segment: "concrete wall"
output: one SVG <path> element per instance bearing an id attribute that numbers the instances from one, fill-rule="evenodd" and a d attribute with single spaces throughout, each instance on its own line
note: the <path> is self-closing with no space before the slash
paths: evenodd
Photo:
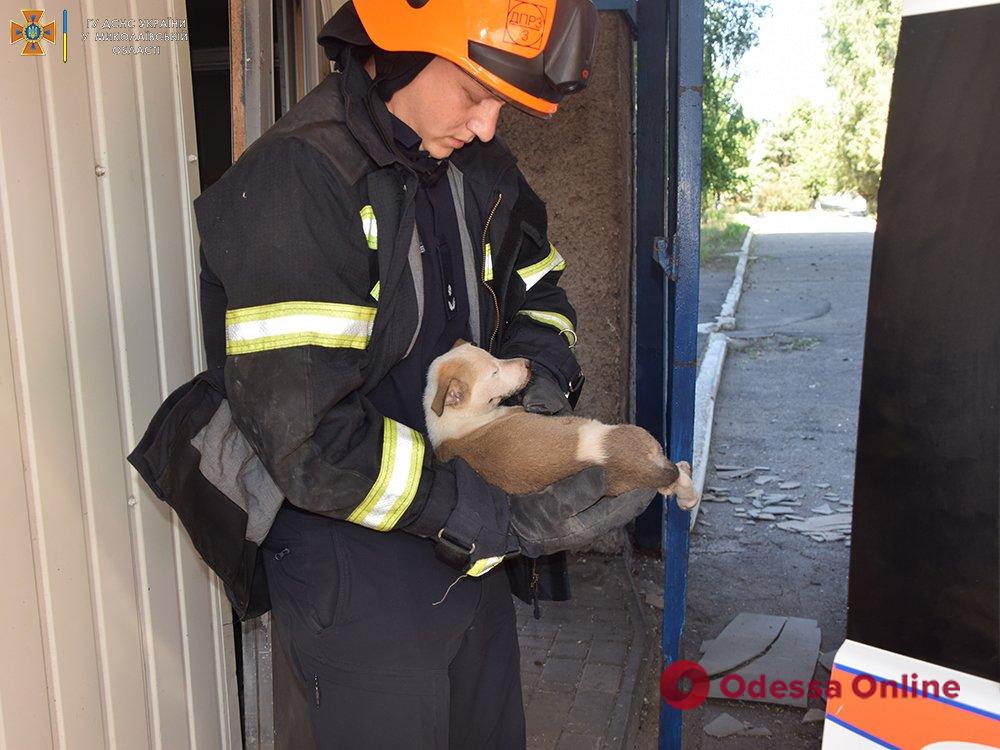
<path id="1" fill-rule="evenodd" d="M 0 748 L 40 750 L 47 748 L 225 748 L 241 746 L 230 608 L 217 580 L 198 557 L 174 514 L 151 494 L 125 460 L 164 397 L 201 368 L 196 301 L 196 248 L 190 205 L 198 184 L 188 45 L 163 43 L 157 55 L 115 55 L 112 43 L 81 42 L 81 17 L 135 18 L 137 4 L 119 1 L 71 7 L 68 63 L 62 63 L 59 38 L 42 57 L 23 57 L 11 46 L 0 55 L 0 429 L 0 525 L 5 533 L 0 558 L 5 580 L 0 588 Z M 142 0 L 141 17 L 184 17 L 184 3 Z M 42 21 L 59 21 L 53 8 Z"/>
<path id="2" fill-rule="evenodd" d="M 567 98 L 551 121 L 535 119 L 509 107 L 505 109 L 499 131 L 517 157 L 527 180 L 548 205 L 550 238 L 568 263 L 561 282 L 579 315 L 577 355 L 587 379 L 576 412 L 610 423 L 627 422 L 631 376 L 630 357 L 632 249 L 632 48 L 627 19 L 620 13 L 600 13 L 593 78 L 585 92 Z"/>

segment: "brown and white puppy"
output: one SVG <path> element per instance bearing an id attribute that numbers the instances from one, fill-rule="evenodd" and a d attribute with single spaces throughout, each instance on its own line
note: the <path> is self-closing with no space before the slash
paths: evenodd
<path id="1" fill-rule="evenodd" d="M 608 425 L 592 419 L 573 416 L 554 416 L 529 413 L 521 406 L 500 406 L 501 402 L 525 388 L 531 379 L 530 362 L 523 358 L 502 360 L 460 338 L 448 352 L 434 360 L 429 369 L 423 404 L 430 439 L 438 458 L 444 462 L 458 455 L 489 482 L 511 494 L 532 493 L 596 464 L 604 465 L 609 497 L 638 488 L 653 488 L 666 495 L 675 494 L 682 508 L 692 508 L 699 499 L 690 477 L 690 467 L 685 461 L 674 465 L 663 453 L 660 445 L 650 433 L 634 425 Z"/>

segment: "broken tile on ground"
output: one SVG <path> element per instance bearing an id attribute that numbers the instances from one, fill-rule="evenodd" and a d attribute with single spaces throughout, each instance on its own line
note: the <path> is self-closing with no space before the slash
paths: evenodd
<path id="1" fill-rule="evenodd" d="M 825 710 L 820 708 L 810 708 L 805 713 L 801 721 L 802 724 L 821 721 L 825 721 Z"/>
<path id="2" fill-rule="evenodd" d="M 719 738 L 727 737 L 743 731 L 750 726 L 727 713 L 722 713 L 704 727 L 705 733 L 711 736 Z"/>
<path id="3" fill-rule="evenodd" d="M 786 618 L 780 616 L 740 613 L 723 629 L 721 634 L 712 641 L 700 663 L 709 675 L 720 674 L 732 670 L 763 653 L 775 641 L 783 626 Z"/>
<path id="4" fill-rule="evenodd" d="M 779 680 L 787 685 L 796 679 L 805 684 L 812 678 L 818 656 L 821 634 L 816 621 L 810 619 L 746 613 L 739 613 L 707 649 L 700 662 L 709 675 L 718 675 L 710 682 L 709 697 L 726 698 L 721 689 L 721 681 L 730 675 L 738 675 L 746 685 L 763 674 L 772 686 Z M 806 707 L 809 695 L 793 696 L 783 691 L 768 690 L 757 698 L 746 690 L 738 699 Z"/>

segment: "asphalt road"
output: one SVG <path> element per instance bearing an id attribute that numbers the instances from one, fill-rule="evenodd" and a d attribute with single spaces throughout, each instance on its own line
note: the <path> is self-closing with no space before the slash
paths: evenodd
<path id="1" fill-rule="evenodd" d="M 727 481 L 716 476 L 714 465 L 765 466 L 784 481 L 800 482 L 802 487 L 788 493 L 801 498 L 805 517 L 832 492 L 848 503 L 852 496 L 861 365 L 874 221 L 867 219 L 810 212 L 769 215 L 757 221 L 750 263 L 717 401 L 707 487 L 725 487 L 736 498 L 755 488 L 754 477 Z M 822 632 L 821 651 L 834 650 L 845 636 L 849 547 L 842 541 L 818 542 L 804 535 L 778 528 L 770 521 L 747 522 L 733 511 L 751 506 L 748 499 L 741 504 L 706 503 L 690 542 L 686 623 L 681 658 L 698 660 L 701 641 L 715 638 L 737 613 L 748 612 L 816 619 Z M 695 750 L 721 748 L 820 748 L 822 723 L 801 724 L 804 709 L 749 702 L 712 699 L 684 715 L 684 747 Z M 702 727 L 723 712 L 770 731 L 771 736 L 714 738 L 705 734 Z M 661 561 L 647 558 L 639 560 L 639 575 L 655 582 L 662 573 Z M 655 714 L 643 723 L 640 748 L 655 748 Z M 813 678 L 825 681 L 828 672 L 818 665 Z M 703 319 L 711 320 L 718 311 L 702 310 Z M 651 704 L 658 698 L 655 686 L 650 686 Z"/>

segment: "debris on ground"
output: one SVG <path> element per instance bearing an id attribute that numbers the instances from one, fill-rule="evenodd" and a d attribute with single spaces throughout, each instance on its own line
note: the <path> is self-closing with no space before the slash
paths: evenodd
<path id="1" fill-rule="evenodd" d="M 744 731 L 751 726 L 727 713 L 722 713 L 704 727 L 705 733 L 711 736 L 719 738 L 727 737 Z"/>
<path id="2" fill-rule="evenodd" d="M 836 649 L 819 654 L 819 663 L 828 671 L 832 671 L 832 666 L 836 653 Z"/>
<path id="3" fill-rule="evenodd" d="M 638 583 L 638 588 L 643 597 L 644 601 L 648 604 L 660 610 L 664 609 L 664 597 L 662 588 L 651 581 L 647 580 L 640 580 Z"/>
<path id="4" fill-rule="evenodd" d="M 810 708 L 805 713 L 801 721 L 802 724 L 823 721 L 825 720 L 826 713 L 824 709 L 818 708 Z"/>
<path id="5" fill-rule="evenodd" d="M 748 723 L 740 720 L 727 713 L 723 713 L 704 726 L 704 731 L 711 736 L 718 738 L 723 738 L 735 735 L 746 736 L 771 737 L 771 731 L 766 727 L 755 727 Z"/>
<path id="6" fill-rule="evenodd" d="M 741 497 L 728 487 L 713 485 L 706 487 L 702 500 L 711 503 L 730 503 L 741 507 L 748 499 L 753 508 L 734 508 L 733 515 L 751 525 L 757 521 L 780 521 L 777 528 L 802 534 L 817 542 L 843 541 L 849 548 L 853 500 L 841 500 L 839 493 L 829 491 L 832 485 L 827 482 L 816 482 L 811 485 L 820 490 L 828 490 L 822 494 L 823 502 L 809 510 L 813 515 L 803 515 L 804 511 L 795 511 L 809 499 L 806 493 L 790 494 L 795 490 L 801 490 L 804 485 L 800 481 L 783 479 L 780 475 L 769 473 L 772 469 L 767 466 L 748 467 L 735 464 L 716 463 L 714 479 L 729 481 L 753 477 L 755 488 L 747 491 Z M 767 492 L 768 485 L 783 492 Z M 745 529 L 738 525 L 733 530 L 738 533 Z M 709 522 L 702 522 L 702 526 L 711 526 Z"/>
<path id="7" fill-rule="evenodd" d="M 725 470 L 716 470 L 716 478 L 726 480 L 733 480 L 747 477 L 754 473 L 754 468 L 737 468 Z"/>
<path id="8" fill-rule="evenodd" d="M 731 675 L 738 675 L 745 686 L 763 674 L 771 683 L 780 680 L 788 684 L 797 679 L 804 685 L 812 678 L 819 653 L 821 635 L 817 622 L 811 619 L 747 613 L 740 613 L 725 627 L 720 635 L 711 641 L 700 662 L 707 673 L 716 677 L 709 682 L 709 697 L 725 699 L 729 697 L 722 692 L 721 681 Z M 797 697 L 785 694 L 775 695 L 771 690 L 757 696 L 745 690 L 738 699 L 805 707 L 808 700 L 807 693 Z"/>

